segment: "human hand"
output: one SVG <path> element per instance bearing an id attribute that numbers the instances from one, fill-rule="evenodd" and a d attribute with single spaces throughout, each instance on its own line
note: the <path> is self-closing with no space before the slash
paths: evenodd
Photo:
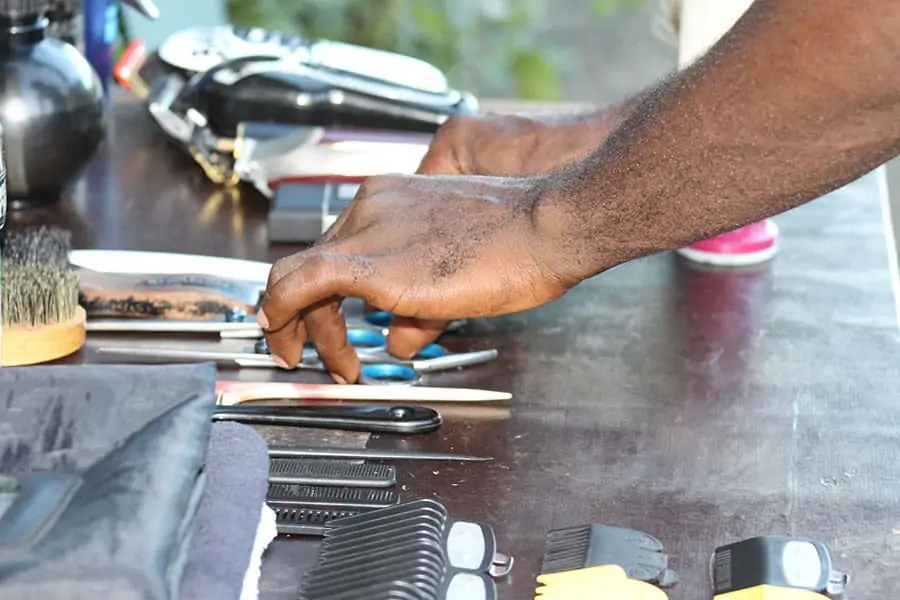
<path id="1" fill-rule="evenodd" d="M 499 114 L 465 115 L 453 117 L 437 131 L 418 172 L 422 174 L 447 174 L 519 177 L 528 177 L 550 172 L 583 158 L 597 147 L 618 122 L 624 109 L 616 108 L 590 114 L 557 114 L 505 115 Z"/>
<path id="2" fill-rule="evenodd" d="M 276 262 L 269 275 L 266 297 L 257 316 L 272 355 L 284 369 L 297 366 L 306 340 L 311 339 L 325 367 L 338 382 L 355 382 L 359 374 L 359 359 L 346 338 L 346 325 L 339 308 L 345 297 L 360 298 L 372 306 L 403 318 L 441 324 L 451 319 L 484 317 L 511 313 L 537 307 L 563 295 L 570 285 L 555 270 L 558 252 L 536 222 L 534 210 L 541 183 L 538 179 L 495 179 L 475 176 L 376 176 L 365 181 L 354 200 L 316 246 Z M 417 350 L 401 337 L 389 336 L 389 351 L 398 356 L 411 355 Z"/>
<path id="3" fill-rule="evenodd" d="M 630 103 L 596 112 L 584 114 L 551 114 L 511 115 L 495 114 L 458 116 L 451 119 L 437 131 L 418 171 L 419 174 L 527 177 L 549 172 L 582 158 L 595 149 L 630 109 Z M 395 317 L 391 322 L 388 335 L 391 350 L 398 356 L 409 357 L 439 338 L 450 323 L 444 320 Z"/>

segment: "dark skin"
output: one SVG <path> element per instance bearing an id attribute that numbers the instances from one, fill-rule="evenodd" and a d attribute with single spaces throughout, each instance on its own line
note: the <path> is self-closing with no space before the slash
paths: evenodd
<path id="1" fill-rule="evenodd" d="M 629 100 L 619 105 L 598 111 L 539 115 L 483 115 L 463 116 L 452 119 L 438 131 L 419 169 L 419 174 L 527 177 L 548 173 L 585 159 L 627 115 L 637 101 Z M 450 322 L 443 320 L 434 320 L 397 316 L 392 321 L 388 337 L 390 353 L 398 357 L 409 358 L 439 337 Z"/>
<path id="2" fill-rule="evenodd" d="M 518 147 L 527 150 L 495 167 L 503 177 L 460 175 L 385 176 L 368 179 L 352 204 L 316 247 L 278 261 L 273 267 L 259 318 L 271 351 L 286 369 L 297 365 L 305 339 L 310 338 L 336 381 L 356 382 L 359 361 L 346 339 L 346 326 L 338 311 L 343 297 L 355 297 L 406 318 L 390 335 L 418 329 L 418 341 L 438 333 L 447 319 L 501 315 L 534 308 L 554 300 L 585 279 L 644 255 L 680 248 L 799 206 L 846 184 L 900 153 L 900 37 L 900 3 L 890 0 L 757 0 L 739 22 L 702 59 L 643 94 L 609 135 L 582 159 L 576 146 L 587 143 L 593 134 L 580 135 L 567 152 L 551 151 L 563 160 L 546 172 L 549 161 L 532 173 L 515 167 L 552 142 L 498 144 L 494 154 Z M 415 344 L 405 347 L 394 342 L 391 348 L 400 356 Z M 455 162 L 463 172 L 467 159 L 462 151 Z"/>

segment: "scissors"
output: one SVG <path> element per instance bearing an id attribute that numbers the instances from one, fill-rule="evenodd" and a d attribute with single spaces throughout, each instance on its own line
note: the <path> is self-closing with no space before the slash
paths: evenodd
<path id="1" fill-rule="evenodd" d="M 145 319 L 89 319 L 87 323 L 87 332 L 127 332 L 182 333 L 214 333 L 225 339 L 258 339 L 263 337 L 262 329 L 249 316 L 245 311 L 238 309 L 227 311 L 221 319 L 207 320 Z M 347 327 L 354 329 L 369 329 L 387 335 L 389 326 L 394 315 L 384 310 L 363 314 L 362 318 L 347 318 Z M 457 330 L 465 324 L 466 320 L 457 320 L 451 322 L 445 330 L 449 332 Z"/>
<path id="2" fill-rule="evenodd" d="M 452 353 L 439 344 L 432 344 L 422 349 L 419 354 L 409 360 L 396 358 L 387 353 L 387 340 L 382 334 L 371 329 L 350 329 L 347 333 L 348 340 L 355 350 L 362 364 L 359 381 L 363 384 L 393 384 L 416 385 L 422 382 L 422 373 L 436 372 L 485 363 L 496 358 L 499 354 L 496 349 L 459 353 Z M 102 347 L 97 349 L 98 353 L 160 358 L 184 359 L 198 361 L 231 362 L 243 367 L 254 368 L 272 368 L 277 366 L 270 354 L 265 339 L 256 342 L 252 348 L 237 352 L 209 351 L 151 347 Z M 325 367 L 313 349 L 306 347 L 296 368 L 325 371 Z"/>

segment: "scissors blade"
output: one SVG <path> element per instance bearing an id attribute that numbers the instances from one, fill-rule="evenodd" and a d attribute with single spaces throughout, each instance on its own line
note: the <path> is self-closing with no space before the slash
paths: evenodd
<path id="1" fill-rule="evenodd" d="M 499 353 L 497 349 L 484 350 L 469 352 L 449 354 L 435 358 L 423 359 L 415 359 L 403 362 L 413 367 L 417 371 L 421 373 L 437 372 L 486 363 L 497 358 Z"/>
<path id="2" fill-rule="evenodd" d="M 165 348 L 114 347 L 100 347 L 95 350 L 100 354 L 126 355 L 149 358 L 164 358 L 183 359 L 195 361 L 232 362 L 244 361 L 275 364 L 270 355 L 257 354 L 245 352 L 233 352 L 211 351 Z"/>
<path id="3" fill-rule="evenodd" d="M 221 337 L 250 339 L 262 337 L 262 329 L 254 322 L 200 321 L 165 319 L 88 319 L 86 326 L 87 332 L 118 332 L 179 333 L 218 333 Z"/>
<path id="4" fill-rule="evenodd" d="M 256 368 L 277 368 L 276 364 L 270 355 L 247 352 L 233 352 L 211 351 L 165 348 L 113 347 L 100 347 L 95 350 L 100 354 L 115 355 L 124 355 L 143 358 L 178 359 L 194 362 L 202 362 L 207 361 L 221 363 L 234 363 L 241 367 Z M 304 351 L 303 360 L 296 368 L 324 371 L 323 365 L 318 362 L 304 362 L 315 356 Z"/>

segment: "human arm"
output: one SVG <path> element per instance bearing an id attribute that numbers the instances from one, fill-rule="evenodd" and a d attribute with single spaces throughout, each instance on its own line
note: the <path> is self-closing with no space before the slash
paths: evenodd
<path id="1" fill-rule="evenodd" d="M 895 67 L 900 61 L 900 43 L 894 33 L 900 25 L 900 4 L 883 0 L 852 2 L 824 0 L 811 5 L 801 0 L 757 0 L 735 27 L 694 64 L 655 87 L 589 159 L 558 173 L 542 184 L 546 192 L 536 206 L 535 219 L 559 245 L 557 270 L 569 285 L 615 265 L 654 252 L 678 248 L 788 210 L 845 184 L 900 153 L 900 78 Z"/>
<path id="2" fill-rule="evenodd" d="M 638 102 L 637 98 L 632 98 L 615 105 L 594 110 L 570 112 L 502 114 L 492 113 L 454 117 L 438 130 L 418 172 L 424 174 L 525 177 L 548 173 L 584 159 L 592 153 Z"/>
<path id="3" fill-rule="evenodd" d="M 310 336 L 330 371 L 350 383 L 358 377 L 358 359 L 346 342 L 345 325 L 337 310 L 343 297 L 360 297 L 374 306 L 407 317 L 442 319 L 499 315 L 535 307 L 557 298 L 583 279 L 643 255 L 684 246 L 802 204 L 848 182 L 897 154 L 900 137 L 900 41 L 893 34 L 900 26 L 900 4 L 887 0 L 821 0 L 813 6 L 805 0 L 758 0 L 733 29 L 699 61 L 651 90 L 592 155 L 583 161 L 548 175 L 512 179 L 469 177 L 379 177 L 368 180 L 356 198 L 319 245 L 275 264 L 259 318 L 271 350 L 290 368 L 297 363 L 303 341 Z"/>

